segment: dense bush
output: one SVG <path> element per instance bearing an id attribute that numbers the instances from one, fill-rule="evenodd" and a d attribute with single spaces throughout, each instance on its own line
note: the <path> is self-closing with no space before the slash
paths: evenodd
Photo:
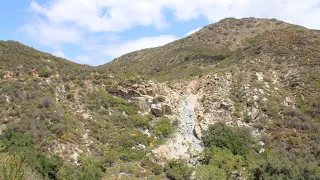
<path id="1" fill-rule="evenodd" d="M 211 179 L 210 176 L 214 174 L 218 177 L 224 177 L 221 179 L 241 177 L 246 177 L 250 179 L 318 179 L 320 172 L 320 168 L 314 158 L 308 160 L 307 157 L 298 157 L 294 155 L 294 152 L 290 151 L 290 144 L 280 143 L 276 141 L 265 139 L 269 144 L 264 153 L 257 153 L 256 147 L 253 143 L 251 135 L 246 129 L 228 126 L 222 123 L 217 123 L 209 127 L 208 131 L 204 132 L 204 138 L 205 148 L 201 162 L 203 165 L 197 168 L 196 175 L 199 179 Z M 289 138 L 291 143 L 297 142 L 298 140 L 294 138 Z M 293 115 L 296 113 L 289 110 L 287 113 Z M 282 136 L 276 138 L 284 138 Z"/>
<path id="2" fill-rule="evenodd" d="M 196 169 L 196 173 L 195 175 L 196 179 L 203 180 L 212 180 L 219 179 L 224 180 L 222 179 L 227 179 L 227 175 L 225 171 L 224 170 L 219 168 L 215 166 L 209 165 L 205 165 L 201 166 L 198 166 Z"/>
<path id="3" fill-rule="evenodd" d="M 155 135 L 162 138 L 167 137 L 174 131 L 173 123 L 171 123 L 170 119 L 163 117 L 158 120 L 157 121 L 154 126 L 154 129 Z"/>
<path id="4" fill-rule="evenodd" d="M 220 169 L 219 172 L 223 172 L 227 175 L 230 176 L 230 174 L 234 171 L 241 171 L 237 173 L 239 173 L 242 171 L 241 167 L 246 167 L 247 169 L 249 165 L 245 157 L 240 155 L 234 155 L 229 149 L 214 147 L 210 147 L 212 148 L 206 148 L 204 152 L 204 159 L 201 161 L 206 165 L 210 165 L 216 167 Z"/>
<path id="5" fill-rule="evenodd" d="M 40 69 L 39 75 L 40 77 L 49 78 L 52 73 L 51 71 L 46 69 L 42 69 L 41 71 Z"/>
<path id="6" fill-rule="evenodd" d="M 0 179 L 11 180 L 23 180 L 27 173 L 28 164 L 26 162 L 25 158 L 24 158 L 20 156 L 15 153 L 13 153 L 5 157 L 4 155 L 0 156 L 1 157 L 0 166 Z"/>
<path id="7" fill-rule="evenodd" d="M 187 180 L 191 178 L 191 174 L 193 170 L 190 166 L 189 168 L 185 161 L 181 160 L 170 160 L 165 167 L 165 172 L 168 178 L 174 180 Z"/>
<path id="8" fill-rule="evenodd" d="M 212 147 L 226 148 L 230 150 L 233 154 L 237 155 L 238 154 L 243 155 L 247 153 L 248 149 L 248 147 L 253 141 L 249 131 L 245 129 L 233 128 L 223 123 L 216 123 L 216 124 L 209 126 L 208 130 L 204 132 L 203 142 L 204 142 L 205 147 L 209 148 Z"/>
<path id="9" fill-rule="evenodd" d="M 58 171 L 62 163 L 60 159 L 56 157 L 52 157 L 48 158 L 43 155 L 35 150 L 34 144 L 33 141 L 28 135 L 17 132 L 11 129 L 9 129 L 3 133 L 0 137 L 0 143 L 5 147 L 1 150 L 5 151 L 3 152 L 16 153 L 26 158 L 26 161 L 30 167 L 38 172 L 46 178 L 52 179 L 56 179 L 56 174 Z"/>

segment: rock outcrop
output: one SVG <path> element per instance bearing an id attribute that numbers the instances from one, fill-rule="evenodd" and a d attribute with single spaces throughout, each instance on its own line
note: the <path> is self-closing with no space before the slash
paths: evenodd
<path id="1" fill-rule="evenodd" d="M 158 117 L 164 116 L 163 115 L 163 111 L 162 107 L 160 103 L 156 104 L 152 104 L 151 106 L 151 110 L 152 114 L 153 114 Z"/>

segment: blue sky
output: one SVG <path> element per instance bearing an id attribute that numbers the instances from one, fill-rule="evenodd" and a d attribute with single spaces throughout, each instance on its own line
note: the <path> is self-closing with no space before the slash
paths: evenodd
<path id="1" fill-rule="evenodd" d="M 0 40 L 14 40 L 43 51 L 83 64 L 98 65 L 109 62 L 115 58 L 132 51 L 150 47 L 160 46 L 186 36 L 204 26 L 218 21 L 226 17 L 232 17 L 239 18 L 246 17 L 275 18 L 314 29 L 320 29 L 320 0 L 205 0 L 127 0 L 10 0 L 1 1 L 0 12 L 0 20 L 1 24 L 0 35 Z"/>

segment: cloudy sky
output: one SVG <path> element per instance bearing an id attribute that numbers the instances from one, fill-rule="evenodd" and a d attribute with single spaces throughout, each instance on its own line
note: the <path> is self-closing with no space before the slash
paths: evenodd
<path id="1" fill-rule="evenodd" d="M 320 29 L 320 0 L 9 0 L 2 0 L 0 7 L 0 20 L 1 24 L 0 35 L 0 40 L 15 40 L 38 49 L 82 64 L 99 65 L 107 62 L 126 53 L 140 49 L 159 46 L 183 37 L 210 23 L 216 22 L 226 17 L 233 17 L 237 18 L 248 17 L 273 18 L 315 29 Z"/>

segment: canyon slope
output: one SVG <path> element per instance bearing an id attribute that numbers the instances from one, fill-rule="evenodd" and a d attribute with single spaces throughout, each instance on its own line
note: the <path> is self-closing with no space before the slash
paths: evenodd
<path id="1" fill-rule="evenodd" d="M 96 67 L 81 65 L 36 50 L 14 41 L 0 41 L 0 154 L 3 158 L 2 165 L 21 161 L 26 164 L 22 174 L 36 179 L 188 179 L 318 179 L 320 175 L 320 32 L 273 19 L 246 18 L 242 19 L 227 18 L 214 24 L 207 25 L 194 34 L 160 47 L 141 50 L 124 55 L 107 64 Z"/>

